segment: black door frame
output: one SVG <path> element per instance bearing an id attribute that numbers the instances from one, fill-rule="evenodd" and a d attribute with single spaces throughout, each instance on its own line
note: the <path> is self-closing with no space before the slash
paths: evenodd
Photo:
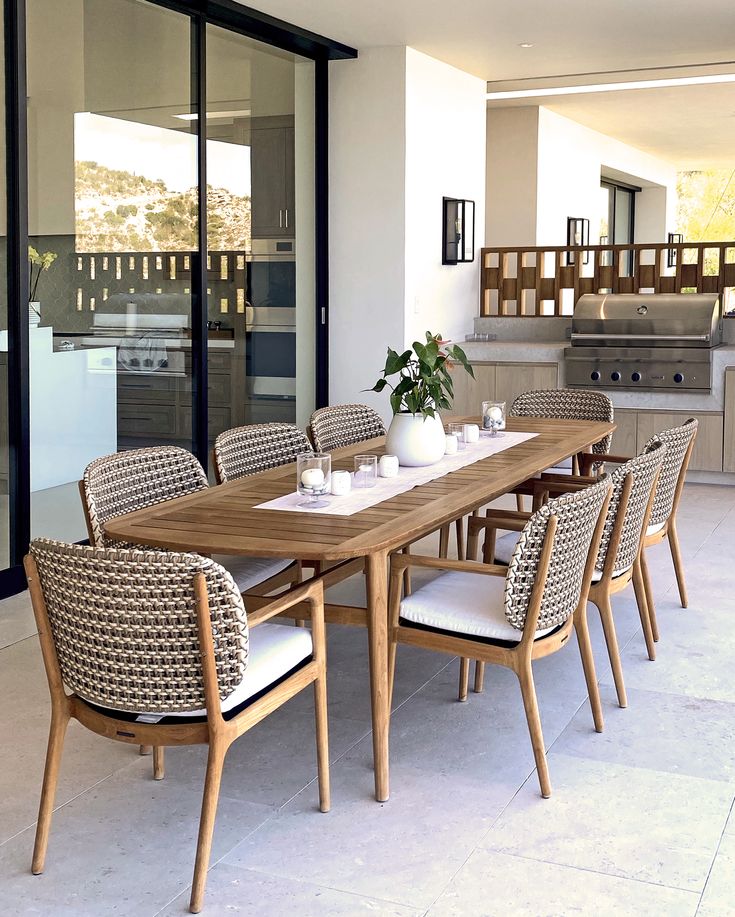
<path id="1" fill-rule="evenodd" d="M 28 301 L 28 184 L 27 159 L 26 0 L 4 0 L 5 101 L 7 220 L 8 370 L 10 567 L 0 571 L 0 599 L 26 587 L 21 563 L 30 539 L 30 395 Z M 315 61 L 315 283 L 316 367 L 315 400 L 317 407 L 328 403 L 328 62 L 358 57 L 355 49 L 228 0 L 146 0 L 190 18 L 192 33 L 192 109 L 206 111 L 206 26 L 216 25 Z M 193 451 L 206 466 L 208 448 L 207 399 L 206 143 L 206 118 L 198 118 L 198 205 L 199 209 L 198 250 L 192 257 L 192 381 Z"/>

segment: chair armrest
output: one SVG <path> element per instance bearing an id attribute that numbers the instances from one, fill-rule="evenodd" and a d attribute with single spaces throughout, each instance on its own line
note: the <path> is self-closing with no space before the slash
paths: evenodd
<path id="1" fill-rule="evenodd" d="M 532 514 L 526 512 L 503 510 L 487 510 L 485 517 L 470 517 L 468 523 L 468 532 L 473 534 L 481 530 L 490 528 L 511 531 L 522 531 Z"/>
<path id="2" fill-rule="evenodd" d="M 562 485 L 566 483 L 573 483 L 582 486 L 588 486 L 592 484 L 598 483 L 599 479 L 595 476 L 589 475 L 556 474 L 548 473 L 543 473 L 537 481 L 537 488 L 539 482 L 543 484 L 557 484 Z"/>
<path id="3" fill-rule="evenodd" d="M 247 620 L 250 627 L 256 626 L 280 614 L 303 601 L 310 602 L 312 615 L 320 608 L 323 617 L 324 599 L 324 590 L 323 583 L 318 577 L 278 595 L 269 603 L 248 613 Z"/>
<path id="4" fill-rule="evenodd" d="M 456 560 L 417 555 L 393 554 L 391 558 L 391 571 L 401 571 L 409 567 L 421 567 L 460 572 L 466 572 L 494 576 L 506 577 L 508 567 L 502 565 L 486 564 L 481 562 Z"/>
<path id="5" fill-rule="evenodd" d="M 580 469 L 583 473 L 589 470 L 595 464 L 623 464 L 631 460 L 632 456 L 624 456 L 609 454 L 601 454 L 585 453 L 580 465 Z"/>

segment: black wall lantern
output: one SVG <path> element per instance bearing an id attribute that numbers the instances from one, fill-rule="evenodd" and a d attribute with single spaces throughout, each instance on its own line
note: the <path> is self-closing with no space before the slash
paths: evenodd
<path id="1" fill-rule="evenodd" d="M 474 260 L 474 218 L 475 206 L 474 201 L 443 197 L 442 247 L 442 264 L 456 264 L 462 262 L 470 262 Z"/>
<path id="2" fill-rule="evenodd" d="M 667 267 L 675 267 L 677 262 L 677 249 L 670 247 L 667 251 Z M 670 233 L 668 235 L 668 242 L 670 246 L 674 244 L 683 243 L 684 241 L 684 236 L 680 233 Z"/>
<path id="3" fill-rule="evenodd" d="M 589 219 L 583 218 L 567 217 L 567 246 L 578 246 L 589 245 Z M 567 266 L 575 263 L 575 252 L 567 252 L 566 257 Z M 582 263 L 586 264 L 589 263 L 589 251 L 584 251 Z"/>

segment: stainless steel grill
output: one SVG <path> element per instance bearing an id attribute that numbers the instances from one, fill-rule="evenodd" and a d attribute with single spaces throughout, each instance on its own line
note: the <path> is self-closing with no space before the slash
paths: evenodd
<path id="1" fill-rule="evenodd" d="M 722 323 L 719 297 L 714 294 L 585 294 L 577 301 L 572 323 L 571 347 L 565 349 L 566 385 L 589 388 L 709 390 L 711 386 L 712 350 L 722 341 Z"/>

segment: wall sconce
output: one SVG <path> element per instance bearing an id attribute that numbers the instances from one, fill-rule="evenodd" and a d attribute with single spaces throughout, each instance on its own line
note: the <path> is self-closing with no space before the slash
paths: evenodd
<path id="1" fill-rule="evenodd" d="M 667 251 L 667 267 L 675 267 L 677 262 L 677 249 L 673 248 L 669 248 Z M 680 243 L 684 243 L 684 238 L 682 233 L 670 233 L 668 235 L 668 241 L 669 245 Z"/>
<path id="2" fill-rule="evenodd" d="M 462 262 L 470 262 L 474 260 L 474 218 L 475 204 L 473 200 L 458 199 L 443 197 L 442 233 L 442 264 L 456 264 Z"/>
<path id="3" fill-rule="evenodd" d="M 589 245 L 589 219 L 583 218 L 567 217 L 567 246 L 578 246 Z M 575 263 L 575 252 L 567 252 L 566 257 L 566 264 L 571 265 Z M 582 263 L 585 264 L 589 263 L 589 251 L 584 251 Z"/>

